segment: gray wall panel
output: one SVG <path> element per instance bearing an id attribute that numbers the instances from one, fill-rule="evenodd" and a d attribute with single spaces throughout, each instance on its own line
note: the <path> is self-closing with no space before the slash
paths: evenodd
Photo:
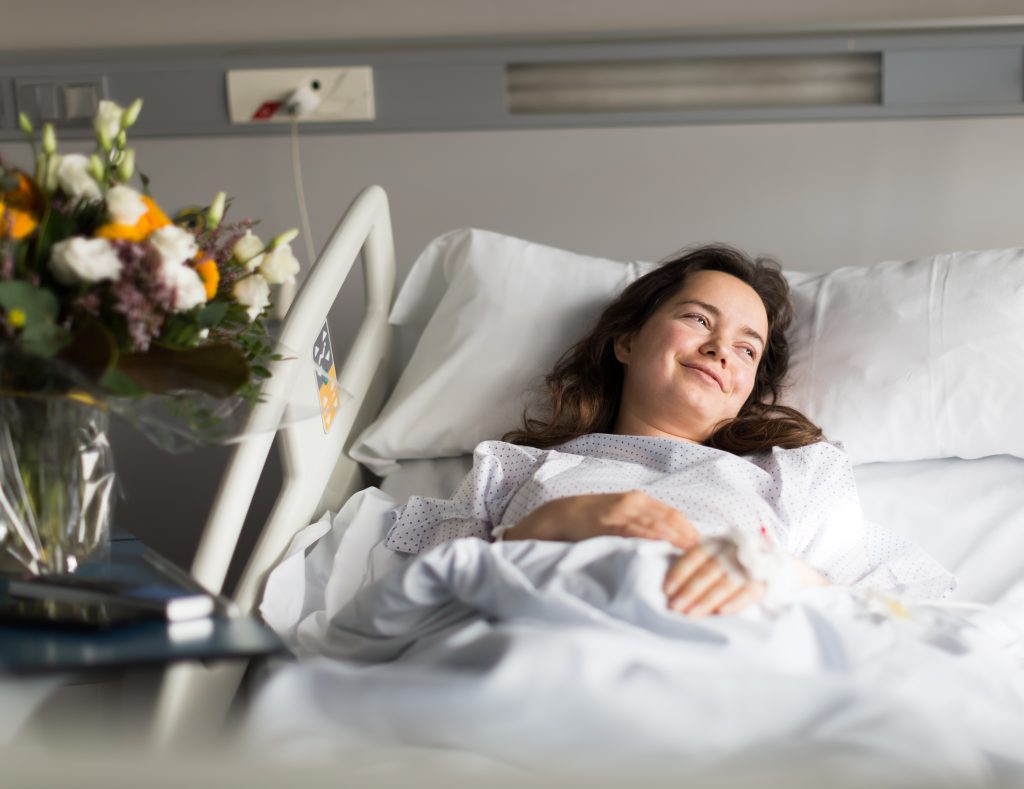
<path id="1" fill-rule="evenodd" d="M 1021 104 L 1024 81 L 1022 70 L 1024 49 L 1017 47 L 970 48 L 953 48 L 934 50 L 895 50 L 886 52 L 883 73 L 883 88 L 885 104 L 890 107 L 905 105 L 930 106 L 942 105 L 965 106 L 1003 103 L 1014 106 Z"/>

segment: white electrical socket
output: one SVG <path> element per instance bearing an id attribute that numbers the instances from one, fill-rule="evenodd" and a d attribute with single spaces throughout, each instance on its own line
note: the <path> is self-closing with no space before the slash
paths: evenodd
<path id="1" fill-rule="evenodd" d="M 227 91 L 231 123 L 290 123 L 294 119 L 284 111 L 284 102 L 296 89 L 305 88 L 314 89 L 320 99 L 318 105 L 309 113 L 296 118 L 300 122 L 373 121 L 375 116 L 372 67 L 339 67 L 280 69 L 253 69 L 227 71 Z"/>

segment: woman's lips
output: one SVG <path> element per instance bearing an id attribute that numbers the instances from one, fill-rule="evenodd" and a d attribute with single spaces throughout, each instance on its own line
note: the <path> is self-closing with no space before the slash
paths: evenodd
<path id="1" fill-rule="evenodd" d="M 724 392 L 724 388 L 721 379 L 711 371 L 703 367 L 689 364 L 684 364 L 683 366 L 699 374 L 699 376 L 708 382 L 716 385 L 720 390 Z"/>

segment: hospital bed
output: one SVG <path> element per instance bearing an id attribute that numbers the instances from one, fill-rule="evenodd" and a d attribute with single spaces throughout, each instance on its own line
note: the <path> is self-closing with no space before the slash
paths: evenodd
<path id="1" fill-rule="evenodd" d="M 285 420 L 277 438 L 283 457 L 283 488 L 232 595 L 243 611 L 258 607 L 270 572 L 286 554 L 301 564 L 314 544 L 296 539 L 303 526 L 321 524 L 316 536 L 326 535 L 351 496 L 374 482 L 392 502 L 413 494 L 447 496 L 470 466 L 472 446 L 514 427 L 533 383 L 586 328 L 614 293 L 653 264 L 591 258 L 485 231 L 457 230 L 433 241 L 418 259 L 397 299 L 393 299 L 395 260 L 387 198 L 378 186 L 359 195 L 300 288 L 279 337 L 287 356 L 274 371 L 254 421 Z M 795 299 L 793 382 L 786 401 L 805 410 L 832 437 L 843 440 L 854 461 L 865 516 L 917 541 L 959 577 L 955 601 L 1020 607 L 1024 557 L 1024 424 L 1019 405 L 1024 395 L 1024 251 L 954 254 L 820 274 L 788 273 Z M 275 436 L 257 432 L 235 450 L 191 570 L 198 580 L 214 591 L 222 590 L 254 490 Z M 166 743 L 197 739 L 219 728 L 243 678 L 241 668 L 183 664 L 166 677 L 154 732 Z M 320 410 L 322 393 L 313 357 L 334 299 L 361 253 L 366 284 L 367 313 L 336 377 L 339 403 L 335 419 L 288 419 L 289 408 Z M 396 330 L 418 340 L 411 358 L 395 384 Z M 377 560 L 366 544 L 340 564 L 355 573 Z M 922 734 L 914 747 L 939 746 Z M 264 599 L 265 615 L 275 607 Z"/>

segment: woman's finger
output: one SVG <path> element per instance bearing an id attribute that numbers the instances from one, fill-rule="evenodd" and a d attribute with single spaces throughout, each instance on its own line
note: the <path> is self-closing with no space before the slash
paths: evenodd
<path id="1" fill-rule="evenodd" d="M 671 596 L 670 607 L 678 611 L 687 611 L 695 601 L 701 597 L 708 589 L 719 581 L 725 574 L 725 569 L 715 559 L 711 558 L 700 567 L 682 586 L 676 594 Z"/>
<path id="2" fill-rule="evenodd" d="M 693 601 L 685 612 L 691 616 L 698 617 L 707 615 L 716 612 L 722 604 L 733 598 L 746 585 L 741 581 L 736 580 L 726 574 L 712 585 L 700 596 Z"/>
<path id="3" fill-rule="evenodd" d="M 630 538 L 640 538 L 654 540 L 668 540 L 665 530 L 655 525 L 648 525 L 636 523 L 630 523 L 620 526 L 608 527 L 606 533 L 612 535 Z"/>
<path id="4" fill-rule="evenodd" d="M 762 599 L 765 593 L 765 584 L 758 582 L 744 584 L 739 591 L 721 605 L 718 610 L 718 614 L 727 615 L 737 613 Z"/>
<path id="5" fill-rule="evenodd" d="M 671 508 L 665 522 L 667 527 L 674 536 L 669 541 L 681 548 L 685 550 L 695 545 L 700 542 L 700 534 L 690 521 L 677 510 Z"/>
<path id="6" fill-rule="evenodd" d="M 657 539 L 665 540 L 678 548 L 685 551 L 693 547 L 699 540 L 699 535 L 691 540 L 690 536 L 681 530 L 664 521 L 655 522 L 652 527 L 658 535 Z"/>
<path id="7" fill-rule="evenodd" d="M 671 598 L 679 589 L 690 577 L 696 570 L 708 560 L 709 556 L 704 548 L 699 545 L 690 549 L 674 562 L 667 573 L 663 588 L 666 594 Z"/>

